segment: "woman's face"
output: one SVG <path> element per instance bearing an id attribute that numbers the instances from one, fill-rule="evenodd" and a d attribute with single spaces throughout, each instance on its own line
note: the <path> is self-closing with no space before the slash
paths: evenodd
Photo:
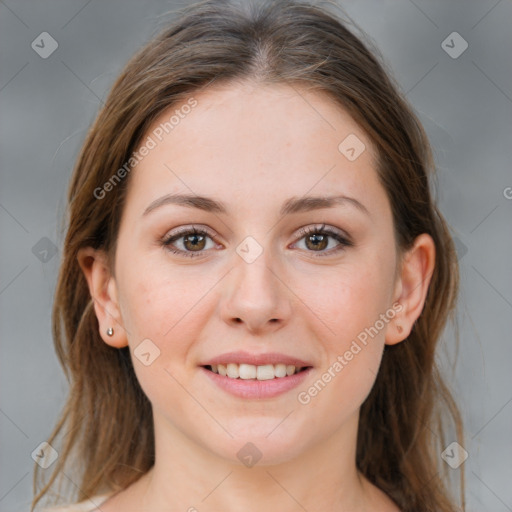
<path id="1" fill-rule="evenodd" d="M 190 108 L 174 106 L 159 117 L 143 139 L 148 149 L 131 172 L 127 199 L 120 227 L 115 263 L 115 295 L 139 382 L 152 404 L 157 434 L 195 443 L 209 452 L 236 462 L 246 453 L 263 457 L 259 463 L 283 462 L 335 438 L 346 439 L 355 432 L 359 408 L 371 390 L 377 374 L 391 319 L 397 314 L 397 259 L 390 203 L 375 171 L 375 153 L 368 139 L 350 116 L 325 96 L 287 85 L 265 86 L 245 83 L 214 87 L 195 95 Z M 203 366 L 214 362 L 287 364 L 297 359 L 310 369 L 294 377 L 277 377 L 283 366 L 255 369 L 262 378 L 274 371 L 274 380 L 255 381 L 214 374 Z M 241 368 L 244 376 L 252 376 L 251 364 Z M 172 196 L 190 196 L 188 200 L 171 201 Z M 342 198 L 328 203 L 312 198 Z"/>

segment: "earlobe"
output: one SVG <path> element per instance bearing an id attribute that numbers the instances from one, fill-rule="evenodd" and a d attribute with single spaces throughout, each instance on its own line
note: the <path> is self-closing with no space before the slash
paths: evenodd
<path id="1" fill-rule="evenodd" d="M 108 345 L 119 348 L 129 345 L 123 325 L 117 294 L 117 288 L 115 278 L 111 274 L 106 255 L 104 251 L 87 247 L 79 250 L 77 256 L 77 260 L 86 279 L 91 297 L 93 301 L 95 313 L 99 324 L 99 334 Z"/>
<path id="2" fill-rule="evenodd" d="M 401 309 L 390 324 L 386 333 L 386 344 L 391 345 L 397 344 L 408 337 L 424 306 L 435 265 L 435 245 L 431 236 L 424 233 L 417 237 L 411 249 L 404 255 L 400 272 L 396 283 L 394 300 L 401 305 Z"/>

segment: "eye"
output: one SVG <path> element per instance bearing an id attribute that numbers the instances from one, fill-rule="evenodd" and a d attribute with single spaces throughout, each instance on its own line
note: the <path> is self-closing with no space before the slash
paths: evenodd
<path id="1" fill-rule="evenodd" d="M 193 257 L 201 256 L 205 249 L 210 249 L 216 246 L 211 235 L 206 230 L 193 228 L 184 228 L 163 238 L 161 242 L 169 251 L 180 256 Z M 211 244 L 208 248 L 208 239 L 210 240 Z"/>
<path id="2" fill-rule="evenodd" d="M 331 228 L 325 228 L 325 224 L 320 227 L 314 226 L 309 226 L 306 228 L 301 228 L 298 234 L 303 237 L 294 245 L 296 245 L 304 239 L 304 248 L 309 252 L 316 252 L 320 254 L 314 256 L 327 256 L 336 253 L 353 244 L 348 238 L 341 233 Z M 338 243 L 329 244 L 333 240 Z"/>
<path id="3" fill-rule="evenodd" d="M 169 251 L 180 256 L 191 257 L 197 257 L 202 256 L 207 249 L 211 249 L 217 247 L 212 234 L 204 229 L 193 228 L 183 228 L 166 236 L 161 240 L 161 244 Z M 298 245 L 300 241 L 304 240 L 305 251 L 320 253 L 314 256 L 325 256 L 336 253 L 353 244 L 345 235 L 331 228 L 326 228 L 324 223 L 321 227 L 315 226 L 309 226 L 306 228 L 301 228 L 297 234 L 302 237 L 293 245 Z M 331 240 L 338 243 L 330 244 Z"/>

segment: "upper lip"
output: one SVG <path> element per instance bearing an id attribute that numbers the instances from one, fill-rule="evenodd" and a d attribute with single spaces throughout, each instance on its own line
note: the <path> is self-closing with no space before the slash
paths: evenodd
<path id="1" fill-rule="evenodd" d="M 281 364 L 292 365 L 296 367 L 307 367 L 312 365 L 308 362 L 295 357 L 273 352 L 272 353 L 252 354 L 242 351 L 236 351 L 219 355 L 200 364 L 202 366 L 224 364 L 234 363 L 239 364 L 248 364 L 256 366 L 262 366 L 268 364 Z"/>

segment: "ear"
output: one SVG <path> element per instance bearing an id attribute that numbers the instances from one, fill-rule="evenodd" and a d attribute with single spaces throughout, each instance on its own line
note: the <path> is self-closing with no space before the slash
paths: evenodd
<path id="1" fill-rule="evenodd" d="M 397 344 L 408 337 L 416 320 L 420 315 L 423 309 L 435 264 L 435 243 L 429 234 L 421 234 L 416 238 L 412 248 L 403 255 L 400 272 L 397 277 L 394 295 L 394 303 L 398 302 L 402 307 L 396 314 L 386 332 L 386 345 L 392 345 Z"/>
<path id="2" fill-rule="evenodd" d="M 86 247 L 78 251 L 77 259 L 87 281 L 90 293 L 94 303 L 95 312 L 98 320 L 100 335 L 105 343 L 113 347 L 120 348 L 128 345 L 126 333 L 123 327 L 122 319 L 117 296 L 117 287 L 115 279 L 111 274 L 106 254 L 104 251 Z M 112 328 L 114 332 L 112 336 L 107 335 L 108 328 Z"/>

